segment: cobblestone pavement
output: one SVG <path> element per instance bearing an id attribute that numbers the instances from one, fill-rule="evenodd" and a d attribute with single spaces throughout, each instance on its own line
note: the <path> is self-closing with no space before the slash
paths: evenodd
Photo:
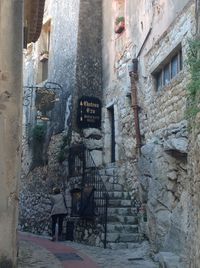
<path id="1" fill-rule="evenodd" d="M 27 240 L 23 238 L 28 235 L 20 235 L 19 248 L 19 255 L 18 268 L 59 268 L 63 267 L 72 268 L 138 268 L 157 268 L 159 267 L 157 263 L 152 262 L 148 256 L 149 252 L 148 242 L 144 242 L 141 244 L 137 244 L 131 249 L 117 249 L 113 250 L 109 249 L 105 249 L 89 246 L 68 241 L 64 242 L 52 242 L 46 238 L 46 239 L 37 236 L 29 235 Z M 77 260 L 70 260 L 63 263 L 58 257 L 58 253 L 63 250 L 64 246 L 66 250 L 67 248 L 66 254 L 69 254 L 69 251 L 75 253 L 82 258 L 82 261 L 77 262 Z"/>
<path id="2" fill-rule="evenodd" d="M 158 263 L 153 262 L 149 257 L 149 250 L 148 243 L 146 242 L 141 243 L 143 244 L 137 244 L 136 242 L 135 246 L 131 249 L 115 249 L 115 250 L 99 248 L 76 243 L 68 241 L 64 243 L 84 253 L 91 257 L 101 268 L 157 268 L 159 267 Z"/>
<path id="3" fill-rule="evenodd" d="M 63 268 L 59 260 L 51 253 L 47 250 L 29 241 L 20 241 L 19 246 L 19 251 L 18 268 Z"/>

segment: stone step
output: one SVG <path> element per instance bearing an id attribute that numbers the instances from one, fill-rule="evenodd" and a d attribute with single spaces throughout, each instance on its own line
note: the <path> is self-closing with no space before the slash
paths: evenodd
<path id="1" fill-rule="evenodd" d="M 108 207 L 108 215 L 114 215 L 129 216 L 137 216 L 135 208 L 129 207 L 128 208 L 124 207 L 114 208 Z"/>
<path id="2" fill-rule="evenodd" d="M 116 200 L 110 200 L 109 198 L 108 203 L 108 208 L 116 209 L 118 208 L 122 208 L 127 209 L 132 208 L 134 211 L 135 214 L 137 212 L 137 208 L 135 208 L 133 204 L 132 204 L 130 200 L 120 200 L 114 199 Z M 106 202 L 106 199 L 105 198 L 101 198 L 95 197 L 94 200 L 96 206 L 99 207 L 105 206 Z"/>
<path id="3" fill-rule="evenodd" d="M 122 191 L 108 191 L 109 198 L 112 199 L 118 199 L 131 200 L 130 194 L 128 192 Z"/>
<path id="4" fill-rule="evenodd" d="M 110 206 L 108 207 L 132 207 L 132 202 L 131 200 L 123 199 L 125 200 L 121 199 L 109 199 L 108 205 Z"/>
<path id="5" fill-rule="evenodd" d="M 118 224 L 108 223 L 107 226 L 107 232 L 108 232 L 112 233 L 110 232 L 126 233 L 137 233 L 138 231 L 138 225 L 134 224 L 136 225 L 126 224 Z"/>
<path id="6" fill-rule="evenodd" d="M 159 263 L 159 267 L 162 268 L 184 268 L 185 266 L 181 261 L 180 256 L 173 254 L 175 253 L 169 252 L 159 252 L 156 257 L 158 259 Z"/>
<path id="7" fill-rule="evenodd" d="M 138 219 L 137 216 L 127 216 L 113 215 L 109 215 L 109 213 L 107 219 L 108 223 L 116 223 L 129 224 L 133 225 L 138 223 Z"/>
<path id="8" fill-rule="evenodd" d="M 131 243 L 135 242 L 139 242 L 141 241 L 141 237 L 140 234 L 136 233 L 121 233 L 115 232 L 117 233 L 107 233 L 107 242 L 117 243 L 124 242 L 122 243 L 133 242 Z"/>
<path id="9" fill-rule="evenodd" d="M 108 192 L 109 191 L 110 192 L 115 191 L 124 192 L 124 188 L 123 185 L 121 185 L 119 184 L 106 182 L 105 185 L 105 186 Z"/>
<path id="10" fill-rule="evenodd" d="M 137 242 L 126 242 L 128 243 L 122 242 L 117 243 L 109 242 L 107 244 L 107 248 L 114 249 L 114 250 L 117 249 L 136 249 L 142 246 L 141 245 L 141 244 Z"/>

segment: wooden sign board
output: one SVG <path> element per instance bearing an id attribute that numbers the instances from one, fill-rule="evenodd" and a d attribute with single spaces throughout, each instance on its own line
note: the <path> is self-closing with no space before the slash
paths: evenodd
<path id="1" fill-rule="evenodd" d="M 84 96 L 80 98 L 78 102 L 78 121 L 77 119 L 78 127 L 81 128 L 100 128 L 101 126 L 101 102 L 98 98 L 92 97 Z"/>

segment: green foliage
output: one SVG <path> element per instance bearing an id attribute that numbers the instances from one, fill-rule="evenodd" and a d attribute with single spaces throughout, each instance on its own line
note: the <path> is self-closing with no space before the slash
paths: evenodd
<path id="1" fill-rule="evenodd" d="M 189 83 L 187 87 L 189 95 L 189 103 L 187 111 L 187 117 L 190 118 L 194 118 L 198 112 L 200 112 L 199 100 L 200 96 L 200 40 L 196 39 L 192 40 L 189 40 L 189 47 L 187 57 L 187 63 L 191 77 L 190 83 Z"/>
<path id="2" fill-rule="evenodd" d="M 115 21 L 115 25 L 117 25 L 121 22 L 124 22 L 125 20 L 123 16 L 119 16 L 121 17 L 117 17 Z"/>
<path id="3" fill-rule="evenodd" d="M 33 129 L 32 134 L 34 142 L 35 141 L 41 143 L 45 140 L 46 132 L 46 127 L 43 125 L 36 125 Z"/>
<path id="4" fill-rule="evenodd" d="M 63 136 L 62 145 L 61 144 L 61 149 L 63 149 L 70 144 L 70 139 L 68 135 L 64 135 L 66 136 Z"/>
<path id="5" fill-rule="evenodd" d="M 60 150 L 59 154 L 58 155 L 58 162 L 61 163 L 65 160 L 66 156 L 65 155 L 65 151 L 64 150 Z"/>
<path id="6" fill-rule="evenodd" d="M 71 141 L 70 135 L 65 135 L 64 137 L 63 135 L 62 143 L 60 147 L 60 151 L 58 155 L 58 162 L 61 163 L 66 159 L 66 152 L 67 148 L 66 147 L 70 145 L 70 141 Z"/>
<path id="7" fill-rule="evenodd" d="M 32 145 L 33 157 L 33 161 L 32 165 L 33 167 L 38 166 L 44 165 L 44 161 L 45 155 L 44 157 L 44 152 L 43 147 L 44 149 L 44 143 L 46 135 L 46 125 L 37 125 L 33 128 L 32 133 Z"/>
<path id="8" fill-rule="evenodd" d="M 50 111 L 54 108 L 56 97 L 56 96 L 55 92 L 48 90 L 44 88 L 41 88 L 36 90 L 36 94 L 35 103 L 37 110 L 38 110 L 43 113 L 41 114 L 46 114 L 46 112 Z"/>

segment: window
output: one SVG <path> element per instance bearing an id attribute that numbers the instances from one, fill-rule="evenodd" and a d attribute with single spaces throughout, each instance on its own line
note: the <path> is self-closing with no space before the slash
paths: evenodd
<path id="1" fill-rule="evenodd" d="M 40 41 L 40 53 L 47 52 L 49 51 L 50 45 L 50 41 L 51 25 L 51 20 L 50 20 L 46 22 L 42 27 L 40 38 L 39 43 Z"/>
<path id="2" fill-rule="evenodd" d="M 38 65 L 37 76 L 37 83 L 40 83 L 48 79 L 48 59 L 40 61 L 39 61 Z"/>
<path id="3" fill-rule="evenodd" d="M 163 85 L 167 85 L 169 83 L 170 79 L 170 64 L 167 64 L 164 68 L 163 72 L 164 74 Z"/>
<path id="4" fill-rule="evenodd" d="M 158 92 L 160 90 L 169 83 L 182 69 L 182 52 L 180 47 L 180 45 L 178 49 L 176 48 L 174 52 L 171 53 L 168 57 L 153 73 L 156 83 L 156 88 Z"/>

